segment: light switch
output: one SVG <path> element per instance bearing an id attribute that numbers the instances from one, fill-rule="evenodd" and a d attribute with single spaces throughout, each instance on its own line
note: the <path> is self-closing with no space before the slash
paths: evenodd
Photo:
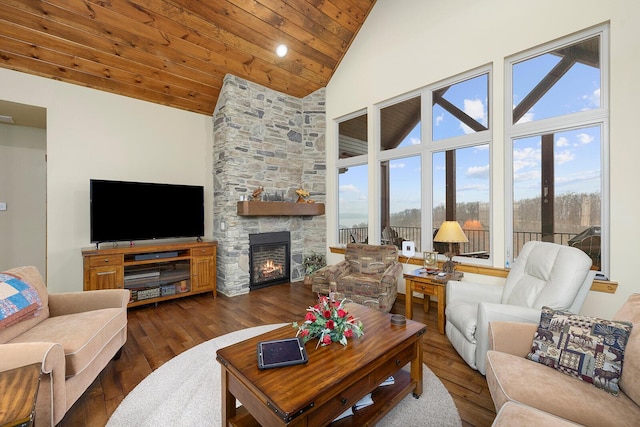
<path id="1" fill-rule="evenodd" d="M 7 209 L 7 203 L 5 202 L 0 202 L 0 211 L 6 211 Z"/>

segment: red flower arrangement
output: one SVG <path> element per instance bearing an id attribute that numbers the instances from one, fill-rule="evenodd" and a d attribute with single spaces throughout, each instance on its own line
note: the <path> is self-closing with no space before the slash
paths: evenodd
<path id="1" fill-rule="evenodd" d="M 318 345 L 325 346 L 337 341 L 346 347 L 348 338 L 362 336 L 364 332 L 362 323 L 348 313 L 344 308 L 345 300 L 332 302 L 327 296 L 320 296 L 318 304 L 307 309 L 304 322 L 300 324 L 293 322 L 292 326 L 298 329 L 296 336 L 301 336 L 304 343 L 315 338 L 319 338 Z"/>

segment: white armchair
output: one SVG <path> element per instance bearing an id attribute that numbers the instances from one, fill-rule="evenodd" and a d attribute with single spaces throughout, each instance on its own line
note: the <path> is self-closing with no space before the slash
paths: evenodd
<path id="1" fill-rule="evenodd" d="M 455 281 L 449 281 L 446 288 L 446 335 L 460 356 L 473 368 L 485 375 L 485 361 L 488 348 L 488 331 L 489 321 L 510 321 L 532 323 L 539 323 L 541 308 L 545 306 L 555 309 L 565 309 L 578 314 L 595 277 L 595 271 L 591 270 L 592 260 L 582 251 L 576 248 L 550 243 L 533 241 L 525 244 L 508 275 L 504 284 L 484 284 Z"/>

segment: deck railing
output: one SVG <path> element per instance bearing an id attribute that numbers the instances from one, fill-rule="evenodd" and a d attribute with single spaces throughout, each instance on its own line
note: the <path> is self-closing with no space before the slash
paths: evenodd
<path id="1" fill-rule="evenodd" d="M 488 230 L 470 230 L 462 228 L 470 241 L 461 245 L 460 250 L 460 254 L 474 254 L 471 256 L 487 257 L 490 252 L 490 238 Z M 345 244 L 353 242 L 364 243 L 368 243 L 368 227 L 358 227 L 356 228 L 345 228 L 339 229 L 339 244 Z M 421 227 L 391 226 L 400 238 L 414 242 L 416 246 L 416 251 L 420 252 L 421 236 L 422 231 Z M 537 241 L 542 240 L 542 233 L 531 231 L 518 231 L 513 233 L 514 239 L 515 256 L 517 256 L 523 245 L 530 241 Z M 563 245 L 568 245 L 569 240 L 577 235 L 577 233 L 554 233 L 554 242 Z M 438 228 L 434 228 L 432 232 L 434 236 Z"/>

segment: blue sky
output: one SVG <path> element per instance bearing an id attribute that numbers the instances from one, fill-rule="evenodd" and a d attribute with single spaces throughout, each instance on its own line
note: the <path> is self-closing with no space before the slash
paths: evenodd
<path id="1" fill-rule="evenodd" d="M 601 171 L 600 167 L 601 131 L 599 126 L 556 132 L 554 142 L 556 196 L 567 192 L 580 193 L 600 192 Z M 599 107 L 600 97 L 600 69 L 577 64 L 521 118 L 520 123 L 544 119 Z M 489 145 L 484 145 L 456 150 L 458 202 L 489 201 Z M 520 139 L 514 143 L 513 159 L 514 163 L 514 200 L 539 196 L 541 147 L 539 137 Z M 391 161 L 391 213 L 408 209 L 420 209 L 421 190 L 420 185 L 420 156 Z M 350 167 L 347 174 L 341 174 L 339 178 L 340 194 L 340 225 L 348 226 L 367 221 L 367 166 Z M 443 96 L 449 101 L 478 121 L 486 126 L 488 122 L 487 93 L 487 76 L 483 75 L 451 86 Z M 556 55 L 546 54 L 515 65 L 513 75 L 513 104 L 517 105 L 560 59 Z M 433 141 L 471 133 L 469 128 L 436 104 L 433 110 Z M 444 202 L 444 152 L 434 153 L 431 163 L 434 187 L 434 207 Z M 400 147 L 421 143 L 420 124 L 407 137 Z M 495 111 L 491 114 L 503 114 Z"/>

